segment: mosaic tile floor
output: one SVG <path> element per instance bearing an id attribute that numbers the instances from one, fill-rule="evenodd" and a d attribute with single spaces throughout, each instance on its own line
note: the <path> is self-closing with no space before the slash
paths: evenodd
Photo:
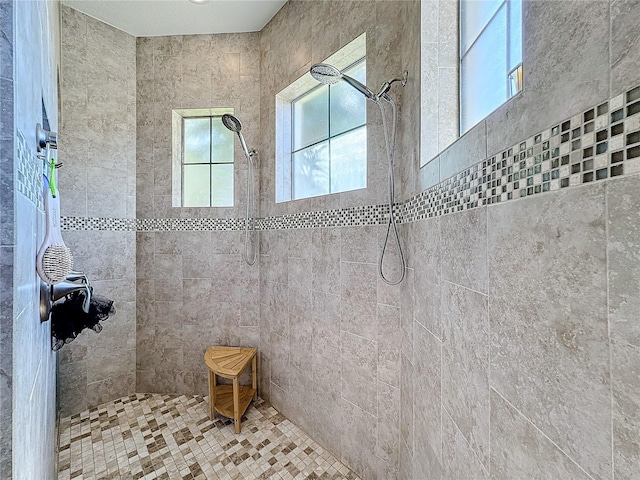
<path id="1" fill-rule="evenodd" d="M 201 479 L 359 479 L 355 474 L 267 403 L 259 399 L 250 406 L 243 420 L 241 434 L 235 435 L 232 421 L 218 417 L 213 421 L 208 420 L 208 398 L 199 396 L 177 396 L 150 394 L 136 394 L 60 420 L 59 480 L 76 479 L 112 480 L 117 479 Z"/>

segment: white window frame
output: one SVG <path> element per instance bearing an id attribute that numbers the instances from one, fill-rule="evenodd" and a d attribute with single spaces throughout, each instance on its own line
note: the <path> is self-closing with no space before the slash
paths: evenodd
<path id="1" fill-rule="evenodd" d="M 184 120 L 194 118 L 218 118 L 225 114 L 234 114 L 234 108 L 210 108 L 206 109 L 178 109 L 172 111 L 172 207 L 195 208 L 232 208 L 235 204 L 235 161 L 224 163 L 233 165 L 234 173 L 231 186 L 234 193 L 231 205 L 218 206 L 214 205 L 195 207 L 184 206 L 184 161 Z M 211 204 L 212 185 L 210 181 L 209 199 Z M 210 162 L 201 164 L 206 165 L 220 164 L 217 162 L 212 162 L 210 157 Z"/>

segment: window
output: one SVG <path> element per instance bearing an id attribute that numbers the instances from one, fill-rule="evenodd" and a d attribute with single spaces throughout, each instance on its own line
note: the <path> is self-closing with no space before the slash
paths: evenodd
<path id="1" fill-rule="evenodd" d="M 232 207 L 234 203 L 234 134 L 222 125 L 221 117 L 223 113 L 233 113 L 233 109 L 207 109 L 205 110 L 174 111 L 174 179 L 173 205 L 185 207 Z M 177 127 L 179 135 L 175 133 Z"/>
<path id="2" fill-rule="evenodd" d="M 365 188 L 367 184 L 367 154 L 366 99 L 363 95 L 344 82 L 322 86 L 307 73 L 276 96 L 276 201 L 280 202 Z M 364 34 L 324 61 L 335 66 L 348 75 L 366 85 L 365 35 Z"/>
<path id="3" fill-rule="evenodd" d="M 366 98 L 343 81 L 332 85 L 321 85 L 292 102 L 292 185 L 293 199 L 303 198 L 357 189 L 366 187 Z M 366 84 L 366 63 L 363 58 L 358 63 L 342 71 L 346 74 Z"/>
<path id="4" fill-rule="evenodd" d="M 460 104 L 461 132 L 464 133 L 513 96 L 522 90 L 522 0 L 461 0 L 460 9 Z"/>

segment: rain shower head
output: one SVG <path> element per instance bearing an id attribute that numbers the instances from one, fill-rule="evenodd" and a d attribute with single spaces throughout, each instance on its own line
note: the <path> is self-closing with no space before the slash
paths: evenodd
<path id="1" fill-rule="evenodd" d="M 235 133 L 239 133 L 242 129 L 242 124 L 239 119 L 232 115 L 228 114 L 224 114 L 222 117 L 222 122 L 227 129 Z"/>
<path id="2" fill-rule="evenodd" d="M 334 66 L 327 64 L 320 63 L 313 65 L 310 69 L 310 73 L 314 79 L 323 84 L 334 84 L 341 80 L 343 80 L 361 93 L 367 98 L 374 101 L 378 101 L 376 95 L 369 89 L 359 81 L 349 76 L 344 74 Z"/>

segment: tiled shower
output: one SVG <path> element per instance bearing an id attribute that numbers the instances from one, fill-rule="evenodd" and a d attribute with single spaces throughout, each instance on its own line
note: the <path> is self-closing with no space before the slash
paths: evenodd
<path id="1" fill-rule="evenodd" d="M 65 417 L 135 393 L 206 395 L 207 379 L 202 358 L 205 348 L 215 344 L 254 346 L 259 349 L 259 395 L 364 479 L 571 478 L 620 479 L 640 476 L 640 302 L 640 255 L 638 251 L 640 147 L 638 1 L 524 1 L 524 90 L 433 159 L 420 159 L 420 118 L 434 106 L 421 101 L 421 82 L 432 82 L 446 94 L 450 43 L 445 23 L 450 20 L 452 1 L 289 1 L 259 33 L 136 38 L 58 3 L 18 3 L 13 28 L 25 32 L 26 17 L 55 25 L 60 10 L 60 51 L 53 41 L 40 47 L 60 60 L 59 116 L 62 205 L 67 243 L 98 289 L 117 301 L 118 312 L 98 335 L 88 331 L 58 354 L 58 415 Z M 408 86 L 393 91 L 400 106 L 396 203 L 408 270 L 403 284 L 388 287 L 378 277 L 377 262 L 384 236 L 386 169 L 379 111 L 368 106 L 368 189 L 275 204 L 275 94 L 364 31 L 367 35 L 367 82 L 375 86 L 397 71 L 409 70 Z M 246 140 L 259 151 L 259 264 L 249 268 L 241 258 L 245 164 L 237 151 L 235 207 L 226 209 L 171 207 L 171 111 L 176 108 L 230 107 L 242 118 Z M 2 384 L 2 423 L 26 373 L 36 386 L 54 372 L 46 341 L 28 343 L 42 367 L 17 365 L 16 320 L 35 313 L 18 306 L 15 298 L 0 303 L 2 334 L 0 366 L 13 371 L 14 383 Z M 0 221 L 24 233 L 1 241 L 2 284 L 29 285 L 31 274 L 12 250 L 35 244 L 41 229 L 20 227 L 19 218 L 40 218 L 38 206 L 16 191 L 17 217 L 6 220 L 5 198 L 0 205 Z M 47 453 L 32 461 L 35 478 L 48 478 L 54 459 L 52 385 L 31 400 L 30 407 L 13 409 L 14 433 L 29 412 L 38 411 L 51 425 L 32 434 Z M 11 459 L 30 458 L 24 436 L 2 437 L 2 478 L 10 478 Z M 28 138 L 35 108 L 27 115 L 16 108 L 15 131 Z M 13 366 L 7 367 L 5 325 L 13 327 Z M 1 80 L 19 101 L 26 90 L 2 72 Z M 55 80 L 49 80 L 47 110 L 56 111 Z M 34 320 L 30 327 L 46 340 L 48 326 Z M 440 48 L 442 54 L 431 75 L 429 62 Z M 15 142 L 3 125 L 1 142 Z M 392 250 L 387 265 L 392 269 L 398 253 Z M 27 160 L 0 157 L 11 165 Z M 27 477 L 13 464 L 14 478 Z"/>

